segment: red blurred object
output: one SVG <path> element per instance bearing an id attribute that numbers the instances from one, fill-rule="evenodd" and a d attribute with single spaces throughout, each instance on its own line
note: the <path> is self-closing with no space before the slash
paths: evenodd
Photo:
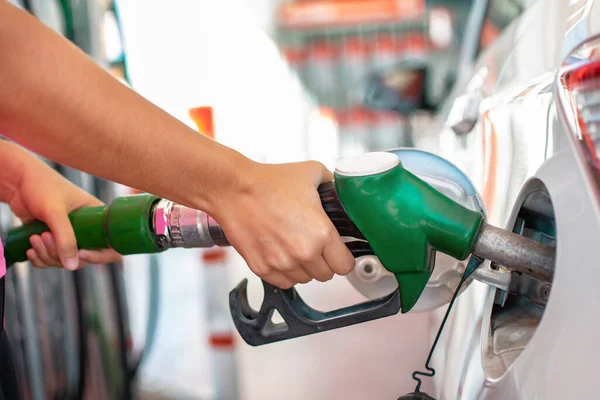
<path id="1" fill-rule="evenodd" d="M 295 66 L 301 65 L 306 60 L 306 54 L 304 49 L 300 47 L 289 47 L 282 49 L 282 53 L 289 64 Z"/>
<path id="2" fill-rule="evenodd" d="M 284 27 L 296 29 L 306 29 L 320 27 L 343 26 L 367 23 L 388 22 L 412 19 L 424 15 L 425 7 L 425 0 L 316 0 L 312 1 L 297 1 L 284 5 L 280 12 L 280 21 Z"/>
<path id="3" fill-rule="evenodd" d="M 232 349 L 235 343 L 233 334 L 229 333 L 214 333 L 209 336 L 209 343 L 212 348 L 217 349 Z"/>
<path id="4" fill-rule="evenodd" d="M 600 124 L 598 116 L 600 112 L 597 105 L 600 101 L 600 60 L 596 59 L 581 66 L 567 71 L 563 76 L 563 86 L 568 90 L 572 105 L 573 112 L 576 114 L 579 131 L 578 138 L 581 142 L 596 174 L 600 174 L 600 163 L 598 149 L 600 142 Z M 597 50 L 593 49 L 590 54 L 590 57 L 597 57 Z"/>
<path id="5" fill-rule="evenodd" d="M 586 93 L 590 88 L 591 85 L 595 91 L 600 85 L 598 79 L 600 79 L 600 59 L 584 64 L 577 68 L 567 71 L 564 75 L 563 79 L 567 88 L 571 90 L 576 89 L 586 88 Z M 600 52 L 594 51 L 590 54 L 597 57 Z"/>
<path id="6" fill-rule="evenodd" d="M 215 139 L 214 122 L 213 115 L 213 111 L 212 107 L 208 106 L 204 106 L 200 107 L 196 107 L 189 110 L 190 119 L 191 118 L 197 126 L 198 131 L 203 134 L 211 138 L 211 139 Z"/>
<path id="7" fill-rule="evenodd" d="M 319 41 L 314 43 L 310 47 L 310 57 L 312 58 L 323 59 L 328 60 L 334 58 L 338 55 L 338 51 L 335 45 L 325 41 Z"/>
<path id="8" fill-rule="evenodd" d="M 282 49 L 282 53 L 287 62 L 289 66 L 296 74 L 302 78 L 303 70 L 306 60 L 307 56 L 306 51 L 303 47 L 297 46 L 290 46 Z"/>
<path id="9" fill-rule="evenodd" d="M 361 107 L 356 107 L 351 110 L 350 115 L 350 123 L 355 124 L 367 124 L 372 122 L 375 118 L 375 114 L 371 111 L 365 108 Z"/>
<path id="10" fill-rule="evenodd" d="M 407 52 L 417 52 L 421 53 L 425 51 L 428 45 L 428 41 L 425 35 L 421 33 L 416 32 L 405 36 L 402 41 L 403 46 L 403 50 Z"/>
<path id="11" fill-rule="evenodd" d="M 402 92 L 405 97 L 410 98 L 419 98 L 422 96 L 424 89 L 423 90 L 424 84 L 424 77 L 422 72 L 418 71 L 410 74 L 410 82 L 405 86 L 403 88 Z"/>
<path id="12" fill-rule="evenodd" d="M 344 53 L 350 55 L 360 57 L 366 57 L 369 53 L 369 48 L 360 37 L 352 37 L 347 39 L 344 45 Z"/>
<path id="13" fill-rule="evenodd" d="M 376 40 L 374 47 L 374 51 L 381 53 L 388 54 L 392 54 L 394 55 L 398 53 L 401 48 L 401 44 L 402 42 L 401 38 L 393 36 L 389 34 L 384 35 L 380 35 Z"/>
<path id="14" fill-rule="evenodd" d="M 500 31 L 498 27 L 493 24 L 490 20 L 485 20 L 483 24 L 480 42 L 480 48 L 483 49 L 487 48 L 490 44 L 495 42 L 499 35 Z"/>
<path id="15" fill-rule="evenodd" d="M 345 127 L 349 122 L 350 118 L 350 114 L 348 110 L 346 109 L 335 110 L 335 118 L 337 122 L 340 127 Z"/>
<path id="16" fill-rule="evenodd" d="M 205 250 L 202 254 L 202 259 L 206 266 L 218 265 L 226 259 L 226 253 L 224 249 L 218 248 L 209 249 Z"/>

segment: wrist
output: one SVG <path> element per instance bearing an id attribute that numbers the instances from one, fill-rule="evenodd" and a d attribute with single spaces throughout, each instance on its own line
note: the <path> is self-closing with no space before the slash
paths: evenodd
<path id="1" fill-rule="evenodd" d="M 194 208 L 204 211 L 215 218 L 218 218 L 227 212 L 232 200 L 251 192 L 255 186 L 256 178 L 256 169 L 260 164 L 246 157 L 240 153 L 230 148 L 220 145 L 211 153 L 215 160 L 210 164 L 218 166 L 210 176 L 210 178 L 203 184 L 196 185 L 197 190 L 194 191 L 190 200 Z"/>

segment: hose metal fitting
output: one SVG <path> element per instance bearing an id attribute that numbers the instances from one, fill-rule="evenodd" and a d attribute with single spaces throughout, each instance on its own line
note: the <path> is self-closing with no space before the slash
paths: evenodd
<path id="1" fill-rule="evenodd" d="M 188 207 L 177 204 L 165 199 L 161 199 L 155 207 L 153 218 L 153 227 L 157 242 L 161 247 L 166 248 L 182 247 L 185 248 L 206 248 L 214 246 L 228 246 L 229 243 L 219 225 L 214 219 L 204 212 L 192 209 Z"/>

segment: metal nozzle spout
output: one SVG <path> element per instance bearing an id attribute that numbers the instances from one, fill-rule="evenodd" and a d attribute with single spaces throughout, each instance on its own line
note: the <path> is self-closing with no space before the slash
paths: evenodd
<path id="1" fill-rule="evenodd" d="M 508 269 L 513 271 L 517 271 L 547 282 L 551 282 L 554 274 L 555 256 L 555 248 L 540 243 L 532 239 L 492 226 L 488 224 L 484 224 L 481 229 L 480 233 L 473 246 L 472 250 L 472 254 L 499 264 Z"/>

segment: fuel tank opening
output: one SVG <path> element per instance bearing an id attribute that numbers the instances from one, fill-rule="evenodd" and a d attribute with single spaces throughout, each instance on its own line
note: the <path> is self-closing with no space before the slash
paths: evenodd
<path id="1" fill-rule="evenodd" d="M 507 289 L 503 290 L 499 288 L 493 289 L 493 301 L 489 323 L 489 329 L 484 329 L 483 346 L 483 364 L 486 374 L 490 378 L 500 378 L 515 361 L 530 341 L 540 322 L 544 313 L 546 305 L 551 295 L 552 283 L 542 281 L 524 273 L 507 271 L 510 275 L 510 283 Z M 528 182 L 515 205 L 513 212 L 514 219 L 513 232 L 527 237 L 549 246 L 556 248 L 556 226 L 553 205 L 547 189 L 541 181 L 535 179 Z M 492 268 L 503 270 L 501 265 L 493 265 Z"/>

